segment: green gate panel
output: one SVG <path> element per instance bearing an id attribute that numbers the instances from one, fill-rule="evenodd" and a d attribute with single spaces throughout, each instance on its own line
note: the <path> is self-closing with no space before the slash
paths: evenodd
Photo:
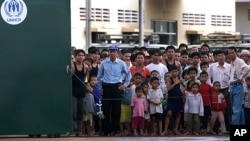
<path id="1" fill-rule="evenodd" d="M 70 131 L 72 127 L 71 94 L 72 93 L 71 82 L 71 75 L 65 73 L 65 68 L 70 62 L 70 49 L 71 45 L 70 24 L 70 0 L 0 0 L 0 5 L 4 4 L 4 11 L 7 13 L 0 12 L 8 15 L 8 10 L 16 11 L 17 17 L 25 12 L 24 2 L 26 4 L 27 10 L 27 16 L 21 23 L 14 25 L 7 23 L 0 14 L 0 102 L 0 135 L 14 135 L 37 134 L 45 134 L 64 133 Z M 12 3 L 16 2 L 19 7 L 14 7 Z M 9 13 L 10 16 L 15 13 Z M 17 18 L 16 21 L 21 20 Z"/>

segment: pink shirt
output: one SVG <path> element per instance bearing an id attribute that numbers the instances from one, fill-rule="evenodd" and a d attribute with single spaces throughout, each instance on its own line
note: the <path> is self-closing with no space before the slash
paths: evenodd
<path id="1" fill-rule="evenodd" d="M 133 117 L 144 117 L 145 111 L 147 111 L 146 108 L 146 102 L 145 98 L 141 97 L 134 97 L 132 101 L 131 105 L 133 108 Z"/>

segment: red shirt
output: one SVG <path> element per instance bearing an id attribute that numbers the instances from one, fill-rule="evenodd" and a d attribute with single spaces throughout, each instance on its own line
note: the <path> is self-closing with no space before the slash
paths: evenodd
<path id="1" fill-rule="evenodd" d="M 209 84 L 205 83 L 201 83 L 199 87 L 200 87 L 199 90 L 200 94 L 202 95 L 203 103 L 204 106 L 211 106 L 211 100 L 212 92 L 212 88 Z"/>
<path id="2" fill-rule="evenodd" d="M 150 75 L 150 70 L 144 66 L 142 69 L 139 69 L 135 67 L 137 66 L 132 66 L 131 68 L 130 66 L 130 71 L 133 78 L 134 74 L 138 72 L 141 73 L 144 78 L 148 78 L 146 77 Z"/>
<path id="3" fill-rule="evenodd" d="M 223 95 L 223 94 L 220 93 L 219 95 L 217 92 L 213 92 L 212 95 L 212 105 L 211 107 L 212 111 L 218 111 L 216 112 L 221 111 L 225 111 L 225 110 L 227 106 L 227 104 Z"/>

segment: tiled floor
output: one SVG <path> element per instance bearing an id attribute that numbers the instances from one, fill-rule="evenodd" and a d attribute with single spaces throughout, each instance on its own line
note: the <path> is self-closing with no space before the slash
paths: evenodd
<path id="1" fill-rule="evenodd" d="M 188 136 L 183 136 L 179 137 L 174 136 L 170 137 L 69 137 L 51 138 L 43 137 L 39 138 L 35 138 L 19 137 L 18 138 L 12 137 L 0 137 L 0 140 L 3 141 L 229 141 L 229 137 L 227 136 L 204 136 L 200 137 Z"/>

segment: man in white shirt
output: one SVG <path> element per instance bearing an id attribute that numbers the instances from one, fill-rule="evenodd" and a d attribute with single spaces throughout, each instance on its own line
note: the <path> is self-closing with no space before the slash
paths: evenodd
<path id="1" fill-rule="evenodd" d="M 208 70 L 209 78 L 210 79 L 212 83 L 217 81 L 220 82 L 221 86 L 221 90 L 220 91 L 224 96 L 227 104 L 227 108 L 224 115 L 225 119 L 226 130 L 229 131 L 229 126 L 231 122 L 231 102 L 230 97 L 229 88 L 230 74 L 231 65 L 225 62 L 226 58 L 225 57 L 225 52 L 221 50 L 218 50 L 217 53 L 217 61 L 219 61 L 212 64 L 211 64 Z"/>
<path id="2" fill-rule="evenodd" d="M 244 90 L 243 89 L 243 82 L 250 70 L 246 63 L 241 59 L 237 57 L 236 50 L 236 48 L 235 47 L 232 47 L 228 48 L 228 56 L 231 62 L 230 82 L 230 90 L 232 103 L 232 117 L 231 124 L 234 125 L 243 125 L 244 123 L 244 115 L 242 106 Z"/>

